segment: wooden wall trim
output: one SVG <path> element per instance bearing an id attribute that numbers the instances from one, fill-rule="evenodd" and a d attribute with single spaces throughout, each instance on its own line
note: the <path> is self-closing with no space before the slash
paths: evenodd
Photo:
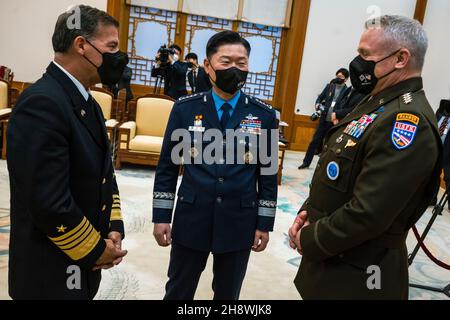
<path id="1" fill-rule="evenodd" d="M 427 4 L 428 1 L 426 0 L 417 0 L 414 14 L 414 19 L 418 20 L 421 24 L 423 24 L 425 16 Z"/>
<path id="2" fill-rule="evenodd" d="M 311 121 L 310 116 L 302 115 L 295 115 L 292 122 L 291 129 L 293 132 L 293 137 L 289 146 L 289 150 L 300 151 L 306 151 L 308 146 L 311 141 L 314 134 L 317 128 L 319 121 L 314 121 L 316 122 Z"/>
<path id="3" fill-rule="evenodd" d="M 283 50 L 281 54 L 280 63 L 281 67 L 279 71 L 280 77 L 279 81 L 280 85 L 277 95 L 276 100 L 281 103 L 282 112 L 281 117 L 283 121 L 287 122 L 290 126 L 286 128 L 285 137 L 292 142 L 295 138 L 294 134 L 296 131 L 294 126 L 295 114 L 295 107 L 297 98 L 297 94 L 300 77 L 301 68 L 309 15 L 311 0 L 295 0 L 293 3 L 291 24 L 291 28 L 285 30 L 283 45 Z"/>
<path id="4" fill-rule="evenodd" d="M 189 52 L 184 52 L 185 50 L 186 36 L 187 23 L 188 15 L 183 13 L 178 12 L 177 15 L 177 21 L 175 37 L 174 42 L 176 44 L 182 49 L 181 56 L 183 56 L 179 58 L 184 59 L 184 56 Z"/>
<path id="5" fill-rule="evenodd" d="M 118 20 L 120 24 L 119 30 L 120 50 L 126 52 L 128 51 L 128 42 L 129 26 L 130 6 L 128 5 L 126 0 L 107 0 L 107 13 L 109 14 Z"/>

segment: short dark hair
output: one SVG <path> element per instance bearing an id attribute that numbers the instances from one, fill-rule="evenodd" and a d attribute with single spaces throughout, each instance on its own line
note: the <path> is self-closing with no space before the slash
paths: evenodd
<path id="1" fill-rule="evenodd" d="M 239 34 L 239 33 L 231 31 L 222 31 L 212 36 L 209 40 L 206 47 L 206 55 L 209 60 L 218 50 L 220 46 L 231 44 L 242 44 L 245 48 L 249 57 L 251 52 L 251 47 L 248 41 Z"/>
<path id="2" fill-rule="evenodd" d="M 197 60 L 198 62 L 198 58 L 197 54 L 193 53 L 188 53 L 185 58 L 185 60 L 192 59 Z"/>
<path id="3" fill-rule="evenodd" d="M 345 78 L 349 78 L 349 74 L 350 75 L 348 70 L 345 68 L 341 68 L 336 72 L 336 76 L 340 73 L 342 73 L 343 74 Z"/>
<path id="4" fill-rule="evenodd" d="M 94 37 L 98 30 L 99 25 L 120 27 L 117 20 L 105 12 L 93 7 L 82 5 L 78 6 L 74 7 L 70 10 L 63 13 L 58 17 L 52 39 L 53 48 L 55 52 L 64 53 L 68 51 L 73 42 L 78 36 L 82 36 L 89 40 Z M 73 19 L 74 14 L 79 13 L 80 15 L 78 19 L 74 19 L 79 21 L 79 29 L 78 26 L 70 27 L 70 19 Z"/>
<path id="5" fill-rule="evenodd" d="M 181 54 L 182 51 L 181 48 L 177 45 L 176 44 L 172 44 L 169 48 L 178 50 Z"/>

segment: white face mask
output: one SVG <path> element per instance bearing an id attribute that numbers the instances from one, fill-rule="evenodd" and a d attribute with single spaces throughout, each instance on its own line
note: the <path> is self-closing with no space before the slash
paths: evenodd
<path id="1" fill-rule="evenodd" d="M 175 54 L 173 56 L 174 61 L 179 61 L 179 55 Z"/>

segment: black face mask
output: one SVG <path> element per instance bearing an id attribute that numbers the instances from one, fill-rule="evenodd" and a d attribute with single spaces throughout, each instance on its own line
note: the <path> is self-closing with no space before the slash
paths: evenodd
<path id="1" fill-rule="evenodd" d="M 355 58 L 350 64 L 349 68 L 351 81 L 352 85 L 356 91 L 363 94 L 367 94 L 371 93 L 376 86 L 379 80 L 389 75 L 397 70 L 395 69 L 383 76 L 378 79 L 375 75 L 375 68 L 377 64 L 385 60 L 394 55 L 402 49 L 399 49 L 382 59 L 378 61 L 367 60 L 363 59 L 360 55 Z"/>
<path id="2" fill-rule="evenodd" d="M 341 78 L 338 78 L 338 77 L 334 79 L 330 82 L 332 83 L 340 85 L 344 84 L 346 80 Z"/>
<path id="3" fill-rule="evenodd" d="M 91 61 L 85 56 L 84 57 L 87 61 L 91 63 L 95 68 L 96 66 L 102 84 L 110 86 L 118 83 L 121 78 L 125 68 L 129 61 L 128 55 L 126 53 L 119 51 L 115 53 L 111 53 L 107 52 L 103 53 L 99 50 L 91 43 L 86 39 L 87 42 L 98 52 L 102 55 L 103 61 L 100 67 L 98 67 Z"/>
<path id="4" fill-rule="evenodd" d="M 210 66 L 215 71 L 216 79 L 215 83 L 219 89 L 226 93 L 230 94 L 234 94 L 238 91 L 243 88 L 246 82 L 248 74 L 248 71 L 242 71 L 236 67 L 232 67 L 227 69 L 220 70 L 216 70 Z M 212 83 L 214 81 L 211 79 Z"/>

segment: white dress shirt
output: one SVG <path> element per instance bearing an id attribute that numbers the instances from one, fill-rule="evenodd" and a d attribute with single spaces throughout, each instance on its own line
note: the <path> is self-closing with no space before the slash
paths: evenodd
<path id="1" fill-rule="evenodd" d="M 72 81 L 78 89 L 86 101 L 87 101 L 89 97 L 89 93 L 83 85 L 72 75 L 60 65 L 55 61 L 52 62 L 65 73 Z"/>

